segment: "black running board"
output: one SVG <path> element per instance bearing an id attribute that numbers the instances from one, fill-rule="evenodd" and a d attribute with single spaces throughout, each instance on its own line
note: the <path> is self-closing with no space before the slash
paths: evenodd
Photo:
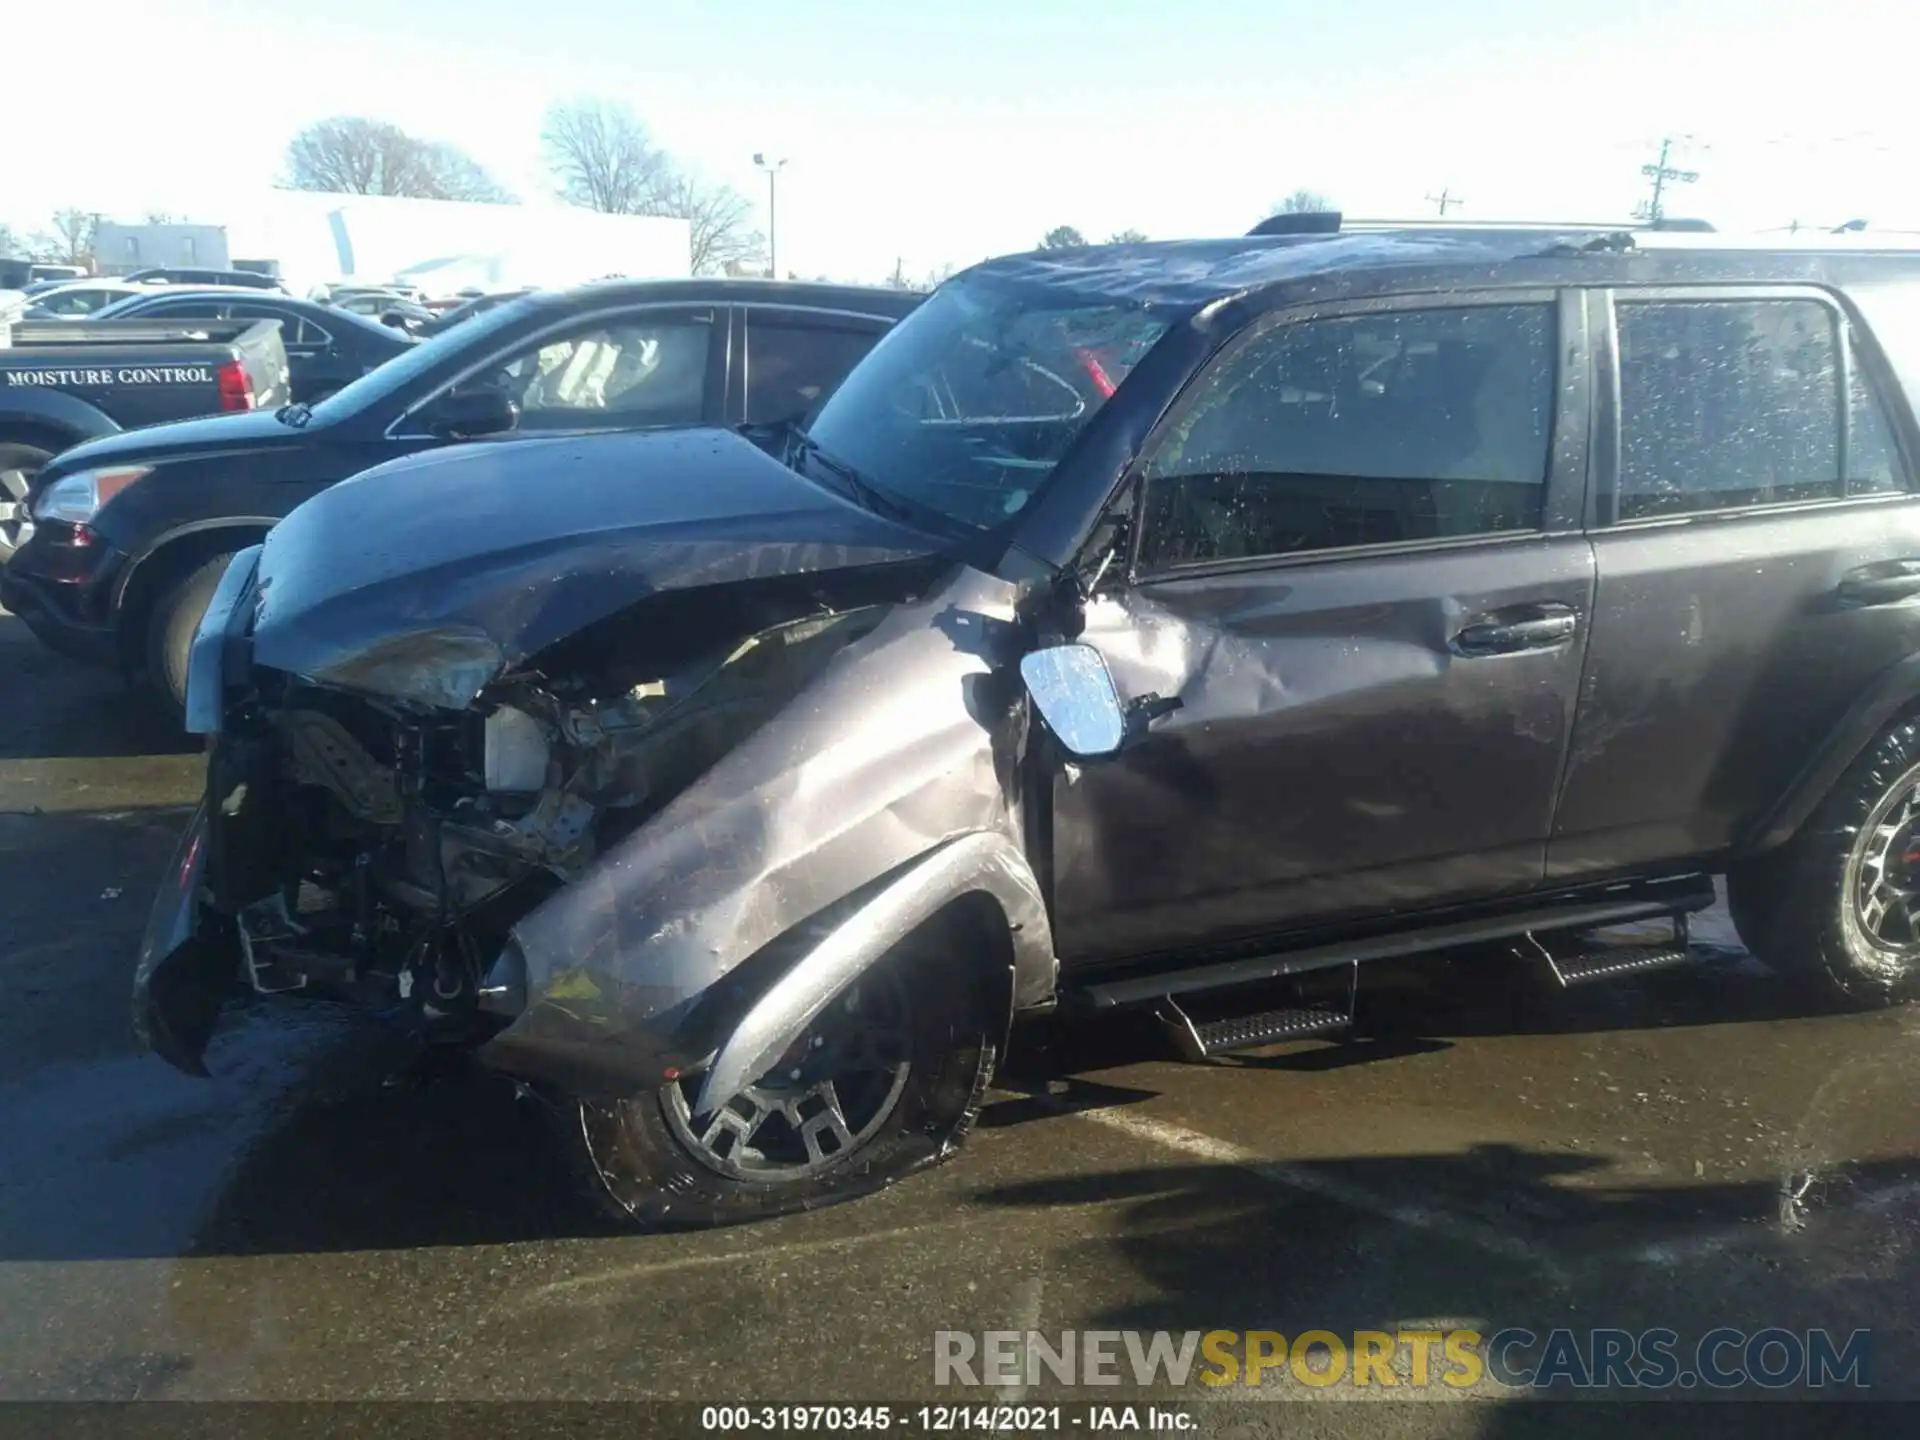
<path id="1" fill-rule="evenodd" d="M 1691 959 L 1689 925 L 1687 913 L 1672 914 L 1673 934 L 1671 939 L 1645 944 L 1582 946 L 1577 942 L 1560 953 L 1532 933 L 1522 938 L 1518 952 L 1539 958 L 1562 989 L 1687 964 Z"/>
<path id="2" fill-rule="evenodd" d="M 1331 1005 L 1291 1007 L 1213 1021 L 1195 1021 L 1170 997 L 1165 997 L 1154 1011 L 1184 1059 L 1197 1063 L 1224 1052 L 1257 1048 L 1289 1040 L 1343 1031 L 1353 1023 L 1351 1015 Z"/>
<path id="3" fill-rule="evenodd" d="M 1684 915 L 1711 907 L 1716 898 L 1710 876 L 1703 875 L 1625 887 L 1617 898 L 1589 891 L 1561 903 L 1404 931 L 1175 970 L 1162 970 L 1070 986 L 1062 1001 L 1084 1010 L 1104 1011 L 1149 1004 L 1174 995 L 1225 989 L 1344 965 L 1399 958 L 1424 952 L 1492 941 L 1508 941 L 1531 934 L 1585 929 Z"/>

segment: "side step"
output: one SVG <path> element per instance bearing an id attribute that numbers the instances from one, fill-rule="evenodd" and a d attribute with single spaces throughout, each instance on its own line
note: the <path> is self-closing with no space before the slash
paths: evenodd
<path id="1" fill-rule="evenodd" d="M 1682 965 L 1691 961 L 1688 914 L 1678 912 L 1672 916 L 1673 938 L 1650 943 L 1611 945 L 1593 942 L 1591 937 L 1576 937 L 1559 953 L 1530 932 L 1518 951 L 1541 959 L 1562 988 Z"/>
<path id="2" fill-rule="evenodd" d="M 1217 1054 L 1256 1048 L 1288 1040 L 1347 1030 L 1353 1023 L 1357 990 L 1358 964 L 1351 966 L 1345 1006 L 1322 1001 L 1200 1021 L 1187 1014 L 1172 994 L 1161 997 L 1154 1007 L 1155 1014 L 1184 1060 L 1198 1064 Z"/>

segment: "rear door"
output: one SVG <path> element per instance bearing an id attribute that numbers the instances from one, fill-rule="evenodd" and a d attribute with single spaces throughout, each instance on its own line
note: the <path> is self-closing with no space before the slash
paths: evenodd
<path id="1" fill-rule="evenodd" d="M 796 307 L 740 306 L 743 336 L 729 416 L 736 422 L 760 424 L 801 418 L 861 359 L 890 327 L 887 321 L 877 317 Z"/>
<path id="2" fill-rule="evenodd" d="M 1890 415 L 1890 370 L 1870 335 L 1833 295 L 1819 288 L 1623 288 L 1589 297 L 1600 358 L 1592 526 L 1599 582 L 1581 706 L 1548 860 L 1553 876 L 1572 878 L 1716 855 L 1740 838 L 1782 792 L 1871 676 L 1920 648 L 1920 508 Z"/>
<path id="3" fill-rule="evenodd" d="M 1588 413 L 1583 314 L 1576 299 L 1539 291 L 1428 296 L 1279 317 L 1232 342 L 1179 403 L 1145 451 L 1135 578 L 1118 596 L 1091 605 L 1085 638 L 1104 653 L 1124 694 L 1178 696 L 1184 704 L 1113 761 L 1067 768 L 1053 792 L 1055 928 L 1065 958 L 1085 964 L 1523 890 L 1539 884 L 1581 668 L 1592 589 L 1591 549 L 1580 528 Z"/>

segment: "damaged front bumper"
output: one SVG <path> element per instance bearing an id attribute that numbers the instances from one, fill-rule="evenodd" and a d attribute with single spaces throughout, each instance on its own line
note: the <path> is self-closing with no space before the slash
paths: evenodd
<path id="1" fill-rule="evenodd" d="M 472 960 L 464 1005 L 483 1061 L 581 1096 L 624 1097 L 704 1073 L 700 1107 L 718 1105 L 759 1077 L 834 996 L 937 910 L 966 896 L 991 902 L 1010 942 L 994 955 L 1008 1012 L 1048 1003 L 1056 964 L 1043 894 L 1024 853 L 1018 800 L 1025 735 L 1012 585 L 961 565 L 929 593 L 874 614 L 753 727 L 629 832 L 575 859 Z M 209 763 L 209 789 L 154 908 L 136 982 L 136 1025 L 152 1050 L 188 1073 L 205 1074 L 203 1054 L 222 1000 L 236 987 L 269 990 L 262 977 L 292 975 L 313 941 L 295 937 L 296 962 L 263 962 L 263 942 L 301 936 L 309 871 L 294 819 L 313 783 L 290 766 L 286 724 L 263 730 L 257 715 L 219 721 Z M 210 647 L 197 681 L 227 700 L 249 683 L 227 666 L 234 650 Z M 418 1009 L 437 972 L 425 965 L 403 972 L 398 994 Z M 398 833 L 390 814 L 399 786 L 379 790 L 362 827 Z M 394 859 L 361 859 L 366 886 L 402 889 Z M 253 914 L 277 888 L 282 934 L 266 935 Z M 431 866 L 443 863 L 443 835 L 464 829 L 441 815 L 429 826 Z M 371 807 L 375 791 L 342 781 L 340 794 Z M 241 626 L 230 616 L 202 632 L 229 639 Z M 232 616 L 242 615 L 246 581 L 230 592 Z M 461 712 L 446 711 L 433 724 L 459 724 Z"/>
<path id="2" fill-rule="evenodd" d="M 133 995 L 133 1018 L 136 1037 L 143 1046 L 188 1074 L 206 1077 L 204 1055 L 223 1001 L 232 992 L 236 974 L 233 944 L 217 927 L 206 923 L 202 911 L 209 830 L 205 803 L 196 812 L 179 842 L 153 906 L 139 952 Z"/>

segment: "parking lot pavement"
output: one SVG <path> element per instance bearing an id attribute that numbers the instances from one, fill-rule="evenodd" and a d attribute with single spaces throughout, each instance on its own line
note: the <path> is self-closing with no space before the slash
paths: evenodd
<path id="1" fill-rule="evenodd" d="M 197 755 L 151 742 L 114 682 L 42 653 L 10 618 L 0 621 L 0 976 L 0 1397 L 672 1397 L 693 1400 L 955 1397 L 932 1384 L 936 1329 L 1353 1330 L 1590 1326 L 1873 1331 L 1874 1392 L 1912 1394 L 1920 1212 L 1920 1012 L 1812 1013 L 1735 949 L 1711 950 L 1696 968 L 1560 994 L 1488 956 L 1368 975 L 1358 1041 L 1296 1043 L 1205 1068 L 1176 1065 L 1151 1028 L 1126 1023 L 1029 1039 L 958 1160 L 857 1205 L 694 1236 L 611 1234 L 587 1218 L 560 1177 L 540 1118 L 503 1083 L 469 1074 L 424 1087 L 386 1085 L 383 1044 L 332 1013 L 286 1004 L 237 1015 L 215 1041 L 212 1081 L 192 1081 L 133 1051 L 126 991 L 147 899 L 197 781 Z M 1235 1397 L 1385 1398 L 1396 1391 L 1306 1388 L 1280 1369 Z M 1505 1434 L 1497 1407 L 1479 1407 L 1472 1425 Z"/>

